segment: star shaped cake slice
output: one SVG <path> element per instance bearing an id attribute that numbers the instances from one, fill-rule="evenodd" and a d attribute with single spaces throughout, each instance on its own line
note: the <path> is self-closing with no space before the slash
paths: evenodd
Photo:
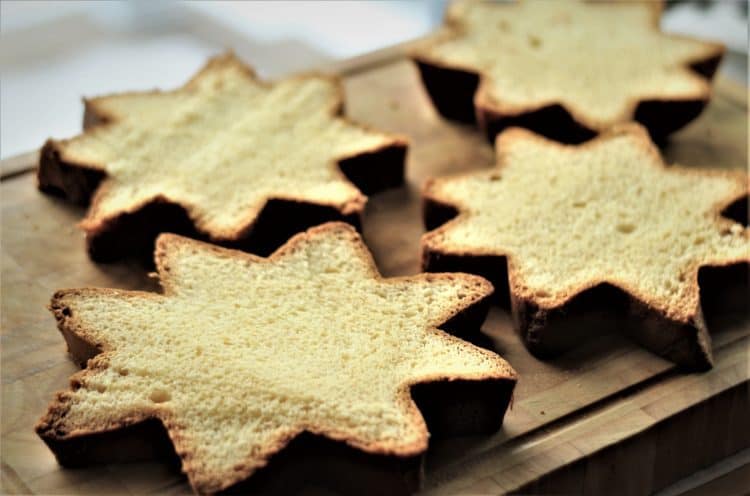
<path id="1" fill-rule="evenodd" d="M 745 268 L 750 260 L 749 229 L 721 214 L 724 209 L 748 195 L 748 178 L 743 171 L 686 169 L 678 166 L 666 167 L 644 128 L 634 123 L 618 127 L 583 145 L 562 145 L 516 127 L 503 132 L 496 141 L 498 165 L 491 169 L 428 181 L 424 193 L 426 225 L 433 228 L 453 215 L 459 215 L 422 237 L 423 263 L 425 270 L 457 270 L 481 274 L 493 281 L 497 287 L 509 286 L 511 305 L 517 327 L 532 352 L 544 356 L 576 344 L 576 327 L 570 325 L 572 315 L 591 313 L 594 307 L 615 310 L 620 295 L 624 298 L 623 308 L 631 317 L 627 329 L 642 345 L 680 364 L 699 369 L 712 365 L 710 341 L 702 316 L 698 277 L 699 269 L 706 267 Z"/>
<path id="2" fill-rule="evenodd" d="M 212 59 L 190 82 L 175 91 L 119 94 L 86 100 L 85 132 L 69 140 L 48 141 L 41 153 L 37 179 L 41 190 L 61 193 L 77 203 L 92 203 L 81 225 L 86 234 L 89 250 L 94 260 L 110 260 L 133 254 L 150 257 L 156 235 L 167 230 L 267 254 L 293 234 L 327 220 L 344 220 L 357 225 L 369 193 L 402 183 L 406 143 L 403 138 L 360 126 L 343 117 L 343 89 L 335 78 L 319 75 L 303 75 L 271 83 L 262 82 L 239 60 L 230 54 Z"/>
<path id="3" fill-rule="evenodd" d="M 508 126 L 522 126 L 557 140 L 573 143 L 581 142 L 614 125 L 636 120 L 646 126 L 655 139 L 660 140 L 698 116 L 710 98 L 710 80 L 724 53 L 723 45 L 659 31 L 661 3 L 654 1 L 605 2 L 576 0 L 528 1 L 517 2 L 461 1 L 453 3 L 447 13 L 445 29 L 437 36 L 416 48 L 413 54 L 426 88 L 438 110 L 447 117 L 472 122 L 476 119 L 491 138 Z"/>
<path id="4" fill-rule="evenodd" d="M 351 225 L 331 222 L 297 235 L 267 259 L 165 233 L 157 239 L 156 264 L 164 294 L 91 288 L 58 291 L 50 305 L 75 360 L 88 361 L 85 369 L 72 378 L 72 389 L 58 394 L 36 429 L 64 465 L 86 464 L 102 436 L 157 420 L 165 427 L 193 488 L 201 494 L 216 493 L 250 477 L 303 431 L 332 440 L 374 460 L 381 471 L 385 463 L 414 463 L 428 447 L 428 427 L 410 393 L 411 387 L 431 387 L 424 418 L 437 420 L 443 430 L 450 424 L 440 406 L 452 405 L 455 424 L 484 430 L 499 428 L 517 375 L 501 357 L 437 329 L 486 304 L 493 286 L 481 277 L 465 274 L 424 274 L 395 278 L 381 278 L 367 249 Z M 451 391 L 466 401 L 467 410 L 452 401 Z M 485 315 L 474 316 L 475 333 Z"/>

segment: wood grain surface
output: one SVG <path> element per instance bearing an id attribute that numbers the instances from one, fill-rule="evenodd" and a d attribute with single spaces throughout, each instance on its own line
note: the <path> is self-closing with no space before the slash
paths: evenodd
<path id="1" fill-rule="evenodd" d="M 521 376 L 502 431 L 490 437 L 463 438 L 433 442 L 427 456 L 426 492 L 433 494 L 497 494 L 507 492 L 555 492 L 633 494 L 649 493 L 750 445 L 750 370 L 748 366 L 750 323 L 745 305 L 730 311 L 706 311 L 714 342 L 716 368 L 704 374 L 683 374 L 667 362 L 603 328 L 601 334 L 553 361 L 542 362 L 529 355 L 512 328 L 508 312 L 494 307 L 483 329 L 491 347 L 508 360 Z M 102 286 L 131 289 L 157 289 L 145 270 L 136 264 L 96 265 L 87 259 L 82 233 L 74 226 L 85 211 L 35 190 L 32 154 L 2 165 L 2 452 L 2 490 L 6 493 L 137 494 L 156 492 L 170 494 L 190 493 L 184 476 L 160 461 L 63 470 L 32 429 L 56 391 L 67 387 L 68 377 L 76 370 L 45 306 L 56 288 Z M 406 186 L 370 197 L 363 225 L 364 235 L 384 276 L 417 273 L 422 232 L 419 192 L 425 178 L 486 167 L 493 163 L 493 149 L 475 129 L 443 121 L 436 113 L 422 89 L 413 64 L 394 50 L 331 68 L 345 76 L 347 115 L 362 122 L 406 135 L 411 139 Z M 664 150 L 667 159 L 689 166 L 747 168 L 747 93 L 720 81 L 712 102 L 700 118 L 675 136 Z M 734 292 L 725 299 L 738 299 Z"/>

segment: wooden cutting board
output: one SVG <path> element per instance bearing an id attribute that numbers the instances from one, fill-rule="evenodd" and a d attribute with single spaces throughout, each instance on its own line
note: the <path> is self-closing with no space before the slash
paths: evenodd
<path id="1" fill-rule="evenodd" d="M 638 494 L 651 492 L 750 445 L 750 370 L 748 363 L 750 324 L 746 305 L 735 312 L 706 312 L 714 340 L 716 368 L 704 374 L 687 374 L 618 335 L 606 332 L 556 360 L 542 362 L 529 355 L 513 330 L 507 311 L 495 307 L 483 328 L 495 350 L 511 362 L 521 376 L 502 431 L 490 437 L 465 438 L 433 442 L 428 453 L 426 491 L 431 494 L 527 492 Z M 85 211 L 37 192 L 33 173 L 34 153 L 2 162 L 2 491 L 7 493 L 136 494 L 155 492 L 171 494 L 191 492 L 183 476 L 159 462 L 113 465 L 63 471 L 32 428 L 56 390 L 67 388 L 68 377 L 76 370 L 45 306 L 54 290 L 65 287 L 100 286 L 133 289 L 156 289 L 141 266 L 125 264 L 97 265 L 87 259 L 81 232 L 74 226 Z M 422 228 L 419 195 L 424 178 L 491 166 L 493 149 L 475 129 L 443 121 L 436 113 L 422 89 L 414 65 L 404 57 L 403 45 L 328 68 L 344 77 L 347 96 L 347 112 L 353 119 L 410 136 L 406 186 L 371 197 L 364 221 L 364 235 L 384 276 L 417 273 Z M 711 104 L 700 118 L 676 135 L 664 151 L 668 159 L 689 166 L 747 168 L 747 90 L 720 80 Z"/>

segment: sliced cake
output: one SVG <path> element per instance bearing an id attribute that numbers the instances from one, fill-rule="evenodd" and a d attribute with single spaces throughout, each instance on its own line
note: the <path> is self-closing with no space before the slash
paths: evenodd
<path id="1" fill-rule="evenodd" d="M 273 466 L 289 465 L 281 452 L 289 442 L 308 457 L 303 466 L 327 454 L 301 449 L 296 439 L 325 438 L 346 455 L 316 473 L 334 484 L 352 478 L 335 468 L 356 459 L 359 473 L 377 474 L 371 487 L 359 476 L 347 490 L 375 494 L 413 491 L 418 487 L 421 456 L 428 446 L 428 428 L 439 433 L 491 431 L 500 427 L 517 376 L 501 357 L 437 329 L 443 327 L 454 332 L 478 332 L 493 288 L 484 278 L 465 274 L 429 274 L 383 279 L 355 229 L 344 223 L 329 223 L 297 235 L 267 259 L 169 234 L 158 237 L 155 262 L 164 294 L 91 288 L 58 291 L 50 304 L 73 358 L 87 367 L 71 379 L 72 389 L 59 393 L 36 429 L 63 465 L 74 466 L 106 461 L 134 444 L 133 437 L 150 431 L 143 426 L 164 426 L 194 490 L 207 495 L 236 485 L 267 465 L 263 478 L 284 486 Z M 115 435 L 125 430 L 131 434 L 127 440 Z"/>
<path id="2" fill-rule="evenodd" d="M 583 145 L 563 145 L 518 128 L 507 130 L 497 138 L 497 165 L 492 169 L 428 181 L 424 193 L 426 223 L 430 229 L 458 215 L 422 238 L 424 269 L 435 271 L 453 270 L 477 273 L 493 281 L 497 288 L 509 286 L 510 300 L 517 327 L 529 348 L 541 356 L 575 345 L 577 326 L 569 324 L 573 315 L 599 307 L 616 309 L 620 295 L 627 296 L 624 306 L 631 317 L 639 317 L 628 330 L 642 345 L 680 364 L 695 368 L 706 368 L 712 365 L 710 339 L 702 315 L 698 277 L 699 269 L 709 267 L 746 267 L 750 259 L 749 229 L 721 214 L 724 209 L 748 195 L 748 179 L 744 171 L 687 169 L 678 166 L 666 167 L 644 128 L 635 124 L 620 126 Z"/>
<path id="3" fill-rule="evenodd" d="M 119 94 L 86 100 L 85 133 L 68 140 L 49 140 L 42 150 L 38 170 L 39 189 L 62 194 L 77 203 L 92 203 L 81 226 L 85 232 L 90 253 L 95 260 L 110 260 L 129 255 L 150 255 L 156 235 L 167 230 L 267 254 L 294 233 L 327 220 L 345 220 L 357 225 L 366 201 L 366 194 L 402 183 L 406 140 L 356 124 L 343 117 L 343 91 L 339 82 L 328 76 L 310 75 L 294 77 L 274 83 L 261 82 L 239 59 L 230 54 L 214 58 L 186 85 L 174 91 Z"/>
<path id="4" fill-rule="evenodd" d="M 476 119 L 491 139 L 506 126 L 522 126 L 563 142 L 582 142 L 618 123 L 637 121 L 646 126 L 654 138 L 660 140 L 696 117 L 708 102 L 711 93 L 710 80 L 722 57 L 725 48 L 719 44 L 662 32 L 659 27 L 662 3 L 655 1 L 613 1 L 556 0 L 505 2 L 458 1 L 449 6 L 444 31 L 420 46 L 413 53 L 426 88 L 438 110 L 448 118 L 472 122 Z"/>

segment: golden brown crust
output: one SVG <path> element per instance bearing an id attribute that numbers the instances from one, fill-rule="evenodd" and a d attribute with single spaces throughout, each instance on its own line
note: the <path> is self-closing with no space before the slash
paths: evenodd
<path id="1" fill-rule="evenodd" d="M 446 10 L 443 29 L 429 41 L 418 46 L 410 54 L 416 64 L 426 90 L 439 113 L 447 118 L 467 122 L 476 122 L 491 142 L 503 130 L 516 126 L 528 128 L 544 136 L 566 143 L 581 143 L 590 139 L 607 128 L 592 121 L 581 111 L 562 102 L 543 102 L 523 108 L 503 108 L 502 99 L 490 98 L 487 88 L 487 75 L 469 66 L 448 65 L 429 56 L 429 47 L 447 39 L 460 38 L 468 28 L 453 8 Z M 704 41 L 709 53 L 705 56 L 697 56 L 685 64 L 684 70 L 703 76 L 706 80 L 703 90 L 692 98 L 634 99 L 628 102 L 626 110 L 618 117 L 617 122 L 635 121 L 646 127 L 655 142 L 662 142 L 670 134 L 680 129 L 699 115 L 711 98 L 710 82 L 726 50 L 723 44 Z M 661 2 L 648 2 L 654 11 L 653 28 L 660 32 L 659 22 L 663 6 Z M 673 34 L 663 34 L 669 38 L 695 40 L 691 37 Z"/>
<path id="2" fill-rule="evenodd" d="M 60 428 L 67 409 L 68 393 L 60 393 L 35 429 L 62 462 L 75 458 L 75 453 L 88 450 L 87 438 L 94 443 L 103 435 L 156 418 L 164 425 L 193 487 L 200 493 L 213 493 L 227 488 L 243 480 L 271 461 L 272 457 L 294 438 L 304 432 L 322 436 L 376 456 L 380 461 L 390 458 L 411 464 L 426 450 L 429 433 L 415 401 L 427 409 L 425 416 L 430 425 L 434 425 L 437 434 L 484 432 L 499 428 L 516 380 L 516 374 L 507 364 L 488 351 L 476 348 L 476 352 L 488 357 L 494 365 L 492 371 L 474 376 L 467 374 L 441 374 L 423 378 L 417 382 L 404 381 L 398 389 L 398 401 L 408 413 L 419 435 L 413 443 L 397 445 L 382 442 L 364 443 L 350 437 L 346 432 L 327 429 L 311 424 L 291 425 L 263 450 L 260 456 L 236 467 L 236 478 L 229 480 L 222 478 L 208 480 L 196 479 L 191 440 L 168 410 L 141 411 L 124 422 L 92 426 L 90 430 L 70 432 Z M 175 293 L 171 277 L 173 253 L 182 245 L 197 245 L 219 256 L 259 263 L 272 263 L 296 250 L 311 237 L 331 233 L 348 238 L 372 277 L 385 282 L 459 280 L 471 287 L 471 296 L 443 310 L 434 320 L 452 323 L 445 327 L 459 333 L 478 332 L 478 328 L 466 329 L 463 325 L 478 325 L 484 318 L 493 286 L 481 277 L 465 274 L 421 274 L 406 277 L 383 279 L 378 272 L 371 255 L 352 226 L 341 223 L 329 223 L 298 234 L 267 258 L 202 243 L 172 234 L 161 234 L 156 243 L 155 259 L 156 267 L 163 289 L 163 294 L 91 288 L 63 290 L 54 293 L 50 308 L 75 360 L 81 364 L 88 359 L 87 368 L 73 377 L 72 388 L 85 381 L 88 373 L 106 365 L 106 354 L 113 349 L 105 342 L 98 342 L 91 333 L 76 317 L 66 302 L 67 298 L 90 294 L 108 294 L 123 298 L 165 298 Z M 428 332 L 451 346 L 463 347 L 471 345 L 432 327 Z"/>
<path id="3" fill-rule="evenodd" d="M 286 204 L 280 208 L 276 204 L 270 212 L 266 207 L 258 214 L 249 213 L 231 234 L 222 234 L 198 229 L 190 219 L 194 218 L 194 206 L 165 195 L 139 204 L 114 216 L 86 218 L 80 225 L 85 231 L 90 255 L 97 261 L 109 261 L 129 255 L 150 257 L 155 237 L 159 232 L 174 232 L 228 246 L 246 249 L 265 248 L 264 255 L 277 247 L 291 235 L 313 225 L 329 221 L 345 221 L 358 227 L 367 199 L 363 193 L 343 205 L 332 203 L 312 203 L 290 191 L 287 195 L 268 196 L 265 203 Z M 48 140 L 43 147 L 37 170 L 38 187 L 41 191 L 61 195 L 78 204 L 90 204 L 89 213 L 95 212 L 109 184 L 104 164 L 82 162 L 65 154 L 67 140 Z M 330 167 L 341 180 L 354 184 L 361 192 L 373 193 L 402 184 L 408 141 L 403 136 L 391 135 L 389 142 L 382 146 L 339 158 L 338 162 L 331 162 Z M 101 105 L 109 96 L 85 99 L 84 134 L 91 134 L 117 123 L 117 116 L 108 113 Z M 355 127 L 365 130 L 375 130 L 370 127 L 353 121 L 344 115 L 344 91 L 340 79 L 328 74 L 310 73 L 297 75 L 292 79 L 317 78 L 326 80 L 336 89 L 328 106 L 329 114 Z M 189 91 L 201 75 L 225 65 L 239 67 L 249 80 L 264 87 L 271 87 L 273 83 L 259 80 L 252 69 L 241 62 L 230 52 L 213 58 L 178 91 Z M 131 224 L 139 225 L 145 222 L 150 223 L 147 229 L 132 229 Z M 129 250 L 124 240 L 134 239 L 133 249 Z M 257 228 L 259 224 L 266 227 L 273 226 L 272 232 Z M 284 224 L 291 220 L 293 225 L 284 230 Z M 147 94 L 161 94 L 157 89 Z M 281 215 L 290 211 L 294 213 L 290 216 Z M 144 216 L 143 210 L 152 210 Z M 311 212 L 304 212 L 309 207 Z"/>
<path id="4" fill-rule="evenodd" d="M 441 245 L 438 238 L 460 220 L 461 213 L 468 211 L 468 206 L 458 201 L 448 201 L 436 192 L 436 185 L 441 179 L 427 181 L 423 189 L 423 211 L 425 224 L 430 230 L 421 238 L 422 266 L 425 271 L 451 270 L 474 273 L 487 278 L 495 285 L 503 303 L 507 301 L 505 294 L 509 294 L 509 302 L 516 326 L 529 349 L 538 356 L 549 357 L 573 346 L 576 342 L 575 333 L 571 334 L 572 323 L 585 328 L 582 315 L 591 313 L 592 308 L 612 302 L 613 297 L 601 298 L 602 287 L 614 288 L 627 297 L 627 303 L 622 303 L 633 323 L 624 330 L 638 342 L 654 352 L 689 368 L 704 370 L 712 366 L 710 339 L 700 306 L 683 305 L 676 316 L 668 317 L 658 309 L 664 307 L 650 295 L 614 274 L 609 274 L 605 280 L 589 281 L 572 289 L 562 296 L 539 300 L 533 292 L 523 290 L 522 275 L 513 263 L 513 255 L 491 246 L 483 249 L 461 250 Z M 625 134 L 637 137 L 637 143 L 653 158 L 648 163 L 660 169 L 687 175 L 714 175 L 730 178 L 737 186 L 729 196 L 717 200 L 710 213 L 717 225 L 731 226 L 730 221 L 722 217 L 722 213 L 728 206 L 747 196 L 750 189 L 747 176 L 741 171 L 719 170 L 699 170 L 667 165 L 643 128 L 636 124 L 623 124 L 612 128 L 593 140 L 577 146 L 566 145 L 549 141 L 524 129 L 513 128 L 499 135 L 496 140 L 497 168 L 499 172 L 508 164 L 507 151 L 515 140 L 532 140 L 564 150 L 591 148 L 614 136 Z M 701 301 L 697 275 L 690 282 L 689 295 L 693 301 Z M 696 267 L 712 267 L 716 268 L 737 265 L 737 260 L 726 260 Z M 742 234 L 746 239 L 750 238 L 750 233 L 746 228 Z M 744 263 L 750 263 L 749 253 Z M 468 173 L 456 177 L 472 175 Z"/>

